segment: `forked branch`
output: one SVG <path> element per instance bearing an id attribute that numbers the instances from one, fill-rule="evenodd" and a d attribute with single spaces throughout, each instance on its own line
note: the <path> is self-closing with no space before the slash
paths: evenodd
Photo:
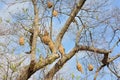
<path id="1" fill-rule="evenodd" d="M 45 78 L 45 80 L 52 80 L 54 75 L 57 73 L 55 72 L 58 72 L 68 60 L 69 60 L 79 51 L 83 51 L 81 50 L 88 51 L 95 52 L 95 49 L 97 53 L 100 54 L 107 54 L 111 52 L 111 51 L 104 50 L 92 47 L 84 46 L 75 46 L 70 52 L 62 57 L 52 68 L 48 73 Z M 98 70 L 98 72 L 99 72 L 99 71 Z"/>
<path id="2" fill-rule="evenodd" d="M 56 43 L 58 43 L 57 46 L 58 47 L 61 42 L 62 39 L 64 35 L 68 29 L 71 23 L 74 19 L 84 4 L 86 0 L 79 0 L 78 4 L 74 7 L 76 8 L 73 8 L 73 9 L 70 14 L 70 15 L 65 24 L 58 35 L 57 36 Z"/>

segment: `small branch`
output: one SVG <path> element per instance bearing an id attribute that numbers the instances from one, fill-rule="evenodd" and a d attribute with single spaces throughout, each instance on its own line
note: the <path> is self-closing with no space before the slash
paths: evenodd
<path id="1" fill-rule="evenodd" d="M 117 55 L 109 59 L 108 62 L 109 63 L 116 59 L 120 57 L 120 54 Z"/>
<path id="2" fill-rule="evenodd" d="M 94 77 L 94 80 L 96 80 L 99 72 L 105 65 L 106 67 L 106 64 L 101 65 L 99 68 L 98 68 Z"/>
<path id="3" fill-rule="evenodd" d="M 116 46 L 116 44 L 117 46 L 120 41 L 120 38 L 113 46 L 111 49 L 111 52 Z"/>
<path id="4" fill-rule="evenodd" d="M 82 19 L 79 16 L 77 16 L 79 19 L 82 25 L 81 29 L 77 33 L 75 45 L 77 46 L 79 42 L 79 38 L 84 28 L 85 28 L 85 25 L 83 23 Z M 74 19 L 77 26 L 77 27 L 80 27 L 78 26 L 78 22 Z M 79 29 L 79 28 L 78 29 Z"/>
<path id="5" fill-rule="evenodd" d="M 109 66 L 110 65 L 107 65 L 108 69 L 118 78 L 120 78 L 120 74 L 119 76 L 118 73 L 114 72 Z"/>
<path id="6" fill-rule="evenodd" d="M 21 22 L 20 24 L 24 30 L 29 32 L 29 29 L 25 27 L 25 24 L 24 26 Z"/>
<path id="7" fill-rule="evenodd" d="M 82 26 L 82 27 L 78 32 L 76 38 L 76 44 L 75 42 L 76 46 L 77 46 L 79 42 L 79 38 L 84 28 L 84 26 Z"/>
<path id="8" fill-rule="evenodd" d="M 49 64 L 53 63 L 54 61 L 60 57 L 58 54 L 53 54 L 51 55 L 45 59 L 41 60 L 38 62 L 36 64 L 33 70 L 36 71 L 44 67 Z"/>
<path id="9" fill-rule="evenodd" d="M 52 33 L 53 31 L 52 32 L 53 28 L 53 23 L 52 25 L 53 20 L 53 16 L 51 16 L 50 21 L 50 37 L 52 40 Z"/>
<path id="10" fill-rule="evenodd" d="M 77 16 L 80 21 L 83 27 L 84 26 L 85 28 L 85 26 L 81 18 L 79 17 L 81 16 Z"/>

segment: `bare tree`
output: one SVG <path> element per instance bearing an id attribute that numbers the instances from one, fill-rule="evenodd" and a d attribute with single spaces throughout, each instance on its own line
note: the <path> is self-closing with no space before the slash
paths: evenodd
<path id="1" fill-rule="evenodd" d="M 110 4 L 113 0 L 103 0 L 105 1 L 97 0 L 73 0 L 54 0 L 50 1 L 46 0 L 25 0 L 9 2 L 0 0 L 3 4 L 4 3 L 10 8 L 13 6 L 23 5 L 27 5 L 27 7 L 22 7 L 19 12 L 19 10 L 15 13 L 9 12 L 12 18 L 11 22 L 7 21 L 5 22 L 9 22 L 10 26 L 11 31 L 9 33 L 15 41 L 11 43 L 17 43 L 16 47 L 20 47 L 18 44 L 17 40 L 19 39 L 15 40 L 16 36 L 17 38 L 21 36 L 22 34 L 22 37 L 19 44 L 25 48 L 28 48 L 24 52 L 30 55 L 30 64 L 22 66 L 23 67 L 19 68 L 20 72 L 17 73 L 16 80 L 26 80 L 30 78 L 33 74 L 49 65 L 53 63 L 56 63 L 49 70 L 41 79 L 48 80 L 52 80 L 55 78 L 55 74 L 57 79 L 60 79 L 59 74 L 59 70 L 63 68 L 64 64 L 71 59 L 76 55 L 76 64 L 78 71 L 83 72 L 84 72 L 85 76 L 80 80 L 87 79 L 88 79 L 90 75 L 90 71 L 92 71 L 94 75 L 94 80 L 96 80 L 99 74 L 100 77 L 100 71 L 104 71 L 104 68 L 106 68 L 118 78 L 120 78 L 119 71 L 115 65 L 118 62 L 120 54 L 119 51 L 114 50 L 120 47 L 118 45 L 120 40 L 119 37 L 119 12 L 120 10 L 118 8 L 109 10 L 108 8 L 110 8 Z M 66 48 L 64 45 L 64 39 L 65 41 L 67 36 L 70 41 L 74 43 L 68 43 Z M 69 45 L 72 44 L 72 49 L 67 52 L 66 50 Z M 7 34 L 1 31 L 0 31 L 0 34 Z M 85 55 L 82 58 L 81 55 Z M 8 48 L 11 49 L 13 48 Z M 41 53 L 43 54 L 38 54 Z"/>

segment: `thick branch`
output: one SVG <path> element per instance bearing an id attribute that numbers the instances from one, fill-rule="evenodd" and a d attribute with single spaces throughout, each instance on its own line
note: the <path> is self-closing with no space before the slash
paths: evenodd
<path id="1" fill-rule="evenodd" d="M 45 80 L 52 80 L 55 73 L 60 70 L 65 63 L 74 56 L 75 53 L 79 51 L 78 48 L 74 47 L 76 48 L 74 48 L 69 52 L 70 53 L 66 55 L 61 58 L 52 68 L 45 77 Z"/>
<path id="2" fill-rule="evenodd" d="M 109 50 L 99 49 L 92 46 L 86 46 L 81 45 L 77 46 L 79 49 L 80 50 L 84 50 L 94 52 L 101 54 L 106 54 L 111 53 L 111 50 Z"/>
<path id="3" fill-rule="evenodd" d="M 34 71 L 33 68 L 34 68 L 36 63 L 35 62 L 36 49 L 36 45 L 38 33 L 38 19 L 39 21 L 38 17 L 39 19 L 38 14 L 37 1 L 38 0 L 32 0 L 32 2 L 34 9 L 34 16 L 33 29 L 33 35 L 31 39 L 31 48 L 30 52 L 31 56 L 31 60 L 30 65 L 26 67 L 23 71 L 23 72 L 20 73 L 20 75 L 17 80 L 26 80 L 32 75 Z M 23 75 L 23 73 L 24 73 L 24 74 Z M 22 76 L 22 77 L 21 78 L 21 76 Z"/>
<path id="4" fill-rule="evenodd" d="M 37 0 L 32 0 L 33 5 L 34 9 L 34 16 L 33 29 L 33 34 L 31 40 L 32 38 L 31 43 L 31 53 L 30 51 L 31 56 L 31 60 L 29 68 L 28 72 L 29 70 L 28 74 L 29 73 L 33 72 L 33 70 L 35 63 L 36 47 L 37 40 L 38 32 L 38 19 L 39 21 L 38 16 L 38 11 L 37 4 Z"/>
<path id="5" fill-rule="evenodd" d="M 23 68 L 20 72 L 20 74 L 17 78 L 16 80 L 28 80 L 32 74 L 33 74 L 38 70 L 44 67 L 49 64 L 53 63 L 58 57 L 59 59 L 59 55 L 57 54 L 52 54 L 52 55 L 48 57 L 45 59 L 39 60 L 39 62 L 36 62 L 31 72 L 29 71 L 29 67 L 30 65 L 23 67 Z"/>
<path id="6" fill-rule="evenodd" d="M 110 54 L 104 54 L 104 58 L 102 60 L 103 65 L 104 64 L 108 64 L 108 60 L 109 56 L 108 55 Z"/>
<path id="7" fill-rule="evenodd" d="M 79 42 L 79 38 L 84 28 L 84 26 L 82 26 L 82 27 L 78 32 L 76 38 L 76 46 L 77 46 Z"/>
<path id="8" fill-rule="evenodd" d="M 32 1 L 34 8 L 34 16 L 33 29 L 33 35 L 31 49 L 31 60 L 35 60 L 35 54 L 36 50 L 34 49 L 36 49 L 36 45 L 38 32 L 38 19 L 39 21 L 38 16 L 38 11 L 37 4 L 37 0 L 32 0 Z"/>

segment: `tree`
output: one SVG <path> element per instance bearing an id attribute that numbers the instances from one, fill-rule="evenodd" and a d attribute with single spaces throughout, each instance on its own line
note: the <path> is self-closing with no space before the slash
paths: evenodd
<path id="1" fill-rule="evenodd" d="M 118 62 L 120 54 L 115 49 L 120 47 L 116 45 L 118 45 L 120 40 L 116 38 L 119 37 L 119 32 L 116 35 L 116 31 L 119 31 L 119 26 L 118 28 L 119 22 L 119 18 L 117 17 L 113 14 L 111 14 L 112 10 L 107 11 L 109 7 L 110 0 L 99 1 L 99 0 L 90 1 L 84 0 L 56 0 L 52 1 L 40 0 L 23 0 L 19 1 L 15 0 L 14 2 L 10 3 L 6 1 L 0 1 L 10 6 L 15 6 L 15 4 L 22 5 L 23 7 L 23 3 L 24 3 L 30 7 L 24 7 L 19 11 L 15 13 L 10 12 L 10 14 L 12 18 L 11 22 L 8 20 L 6 20 L 7 24 L 8 24 L 12 25 L 11 29 L 15 31 L 12 32 L 17 34 L 12 34 L 14 39 L 19 36 L 20 40 L 19 44 L 25 48 L 30 51 L 23 51 L 26 53 L 31 56 L 30 57 L 30 63 L 29 65 L 25 65 L 20 68 L 20 71 L 16 77 L 17 80 L 26 80 L 28 79 L 35 73 L 39 70 L 55 62 L 55 65 L 53 65 L 43 79 L 46 80 L 51 80 L 55 77 L 54 76 L 63 66 L 66 63 L 76 55 L 76 62 L 78 70 L 82 72 L 86 70 L 86 74 L 90 73 L 87 70 L 82 68 L 87 68 L 88 65 L 91 72 L 95 67 L 94 76 L 94 80 L 96 80 L 97 77 L 102 69 L 107 67 L 108 71 L 109 70 L 118 78 L 120 78 L 119 73 L 118 75 L 119 71 L 114 64 L 114 63 Z M 68 52 L 64 51 L 70 46 L 64 47 L 65 42 L 64 44 L 63 40 L 65 40 L 67 36 L 70 36 L 69 40 L 73 43 L 69 43 L 67 44 L 72 44 L 72 49 Z M 79 61 L 80 54 L 85 54 L 83 59 L 82 57 L 81 65 Z M 113 9 L 114 12 L 115 11 L 119 13 L 119 9 Z M 42 52 L 41 56 L 38 54 Z M 115 24 L 111 24 L 115 22 L 117 23 Z M 113 55 L 112 53 L 117 53 Z M 30 44 L 27 46 L 25 45 Z M 115 20 L 118 19 L 117 21 Z M 60 25 L 62 24 L 63 26 Z M 44 49 L 42 48 L 45 47 Z"/>

